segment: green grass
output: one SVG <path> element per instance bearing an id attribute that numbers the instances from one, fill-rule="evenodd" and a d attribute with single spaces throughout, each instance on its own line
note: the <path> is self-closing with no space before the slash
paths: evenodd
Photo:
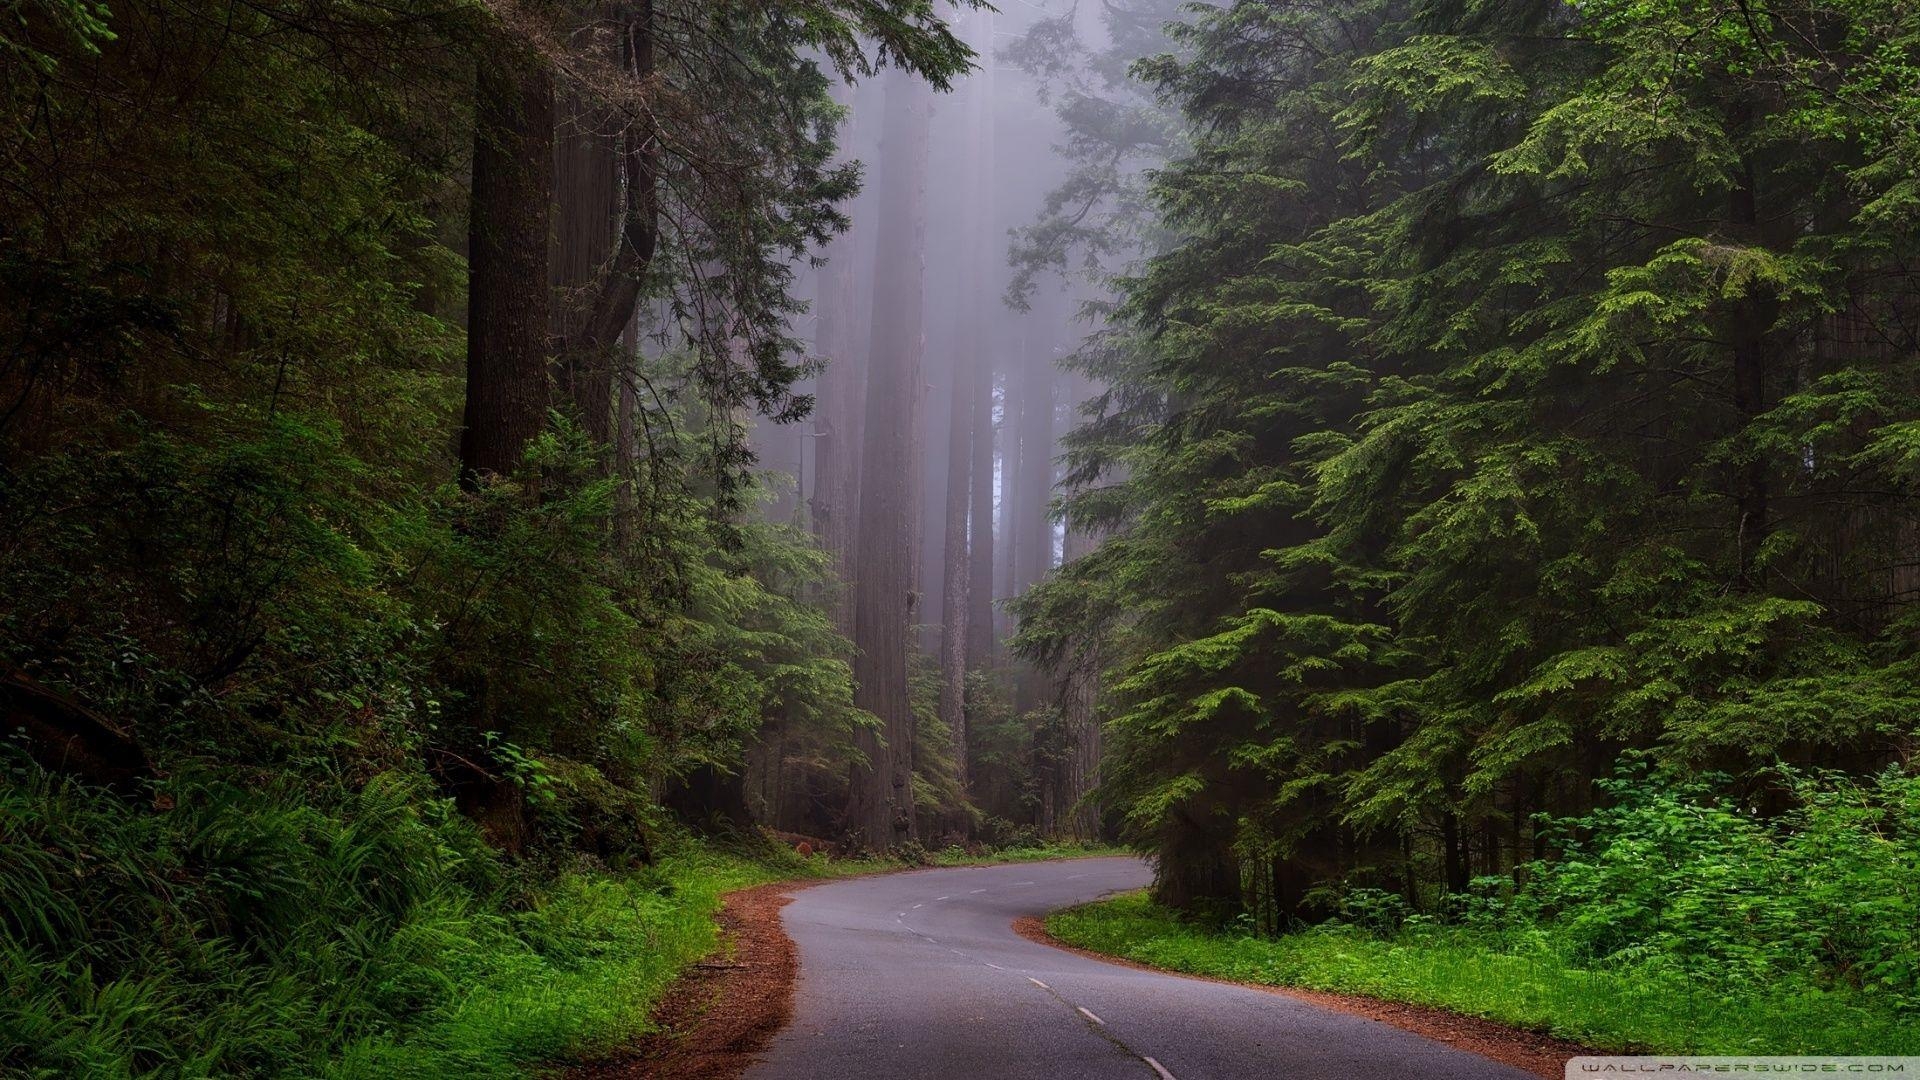
<path id="1" fill-rule="evenodd" d="M 928 859 L 931 865 L 947 867 L 975 865 L 986 863 L 1018 863 L 1043 861 L 1059 859 L 1130 855 L 1132 850 L 1119 846 L 1050 842 L 1034 846 L 1002 849 L 981 854 L 971 854 L 957 846 L 930 853 Z"/>
<path id="2" fill-rule="evenodd" d="M 1560 959 L 1543 938 L 1498 940 L 1464 931 L 1433 929 L 1387 938 L 1350 930 L 1318 930 L 1271 939 L 1208 931 L 1182 922 L 1138 893 L 1056 913 L 1047 922 L 1049 931 L 1067 944 L 1171 970 L 1270 985 L 1300 987 L 1434 1006 L 1556 1036 L 1598 1048 L 1705 1054 L 1809 1054 L 1842 1053 L 1920 1054 L 1920 1018 L 1900 1015 L 1868 994 L 1783 984 L 1733 995 L 1648 971 L 1584 971 Z"/>
<path id="3" fill-rule="evenodd" d="M 537 907 L 514 918 L 513 933 L 469 948 L 452 963 L 455 975 L 468 989 L 445 1016 L 410 1038 L 368 1041 L 348 1048 L 327 1075 L 339 1077 L 520 1077 L 540 1063 L 591 1058 L 650 1030 L 649 1018 L 662 992 L 685 967 L 712 952 L 719 942 L 714 918 L 725 892 L 777 880 L 857 872 L 864 864 L 744 857 L 691 846 L 645 870 L 627 875 L 576 874 L 563 877 L 544 893 Z"/>
<path id="4" fill-rule="evenodd" d="M 448 1016 L 412 1039 L 364 1044 L 351 1048 L 328 1074 L 343 1079 L 368 1077 L 523 1076 L 531 1065 L 598 1057 L 652 1029 L 649 1019 L 663 992 L 680 972 L 719 947 L 716 914 L 727 892 L 776 881 L 839 878 L 916 868 L 904 861 L 875 859 L 832 860 L 786 853 L 749 857 L 691 845 L 641 872 L 617 877 L 600 874 L 566 876 L 545 894 L 544 902 L 519 920 L 515 937 L 532 947 L 483 951 L 469 958 L 471 990 Z M 1051 844 L 975 854 L 952 848 L 927 856 L 935 866 L 1032 861 L 1120 853 L 1117 849 Z"/>

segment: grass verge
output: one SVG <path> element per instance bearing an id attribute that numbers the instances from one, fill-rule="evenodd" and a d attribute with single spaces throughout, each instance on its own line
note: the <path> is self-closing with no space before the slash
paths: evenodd
<path id="1" fill-rule="evenodd" d="M 1131 850 L 1122 846 L 1085 845 L 1066 843 L 1045 843 L 1036 846 L 1005 849 L 984 854 L 972 853 L 957 847 L 931 852 L 927 857 L 927 865 L 942 867 L 1033 862 L 1070 858 L 1083 858 L 1134 855 Z"/>
<path id="2" fill-rule="evenodd" d="M 585 873 L 566 875 L 552 884 L 530 910 L 515 915 L 500 933 L 457 950 L 449 966 L 451 976 L 467 989 L 441 1017 L 408 1037 L 366 1040 L 347 1048 L 327 1074 L 337 1078 L 522 1077 L 539 1064 L 585 1058 L 644 1033 L 659 995 L 686 966 L 711 953 L 719 942 L 714 917 L 726 892 L 783 879 L 837 876 L 882 868 L 886 865 L 796 857 L 751 857 L 690 845 L 643 870 L 625 874 Z"/>
<path id="3" fill-rule="evenodd" d="M 1388 938 L 1351 930 L 1317 930 L 1271 939 L 1215 932 L 1187 924 L 1138 893 L 1055 913 L 1047 919 L 1047 931 L 1066 944 L 1170 970 L 1265 985 L 1297 987 L 1439 1007 L 1603 1049 L 1703 1054 L 1920 1054 L 1920 1018 L 1898 1013 L 1865 993 L 1790 985 L 1756 986 L 1746 993 L 1726 992 L 1647 970 L 1593 971 L 1571 965 L 1542 938 L 1495 939 L 1465 931 L 1434 929 Z"/>
<path id="4" fill-rule="evenodd" d="M 339 1078 L 521 1077 L 534 1065 L 591 1059 L 648 1032 L 661 994 L 687 966 L 711 954 L 720 944 L 715 917 L 726 893 L 776 881 L 833 879 L 931 866 L 975 865 L 1115 854 L 1117 849 L 1048 845 L 972 855 L 955 848 L 929 854 L 925 865 L 885 859 L 834 860 L 779 851 L 751 857 L 693 844 L 640 871 L 622 875 L 582 874 L 562 877 L 533 909 L 518 917 L 511 936 L 468 958 L 462 981 L 472 988 L 446 1017 L 410 1039 L 370 1041 L 350 1048 L 328 1075 Z"/>

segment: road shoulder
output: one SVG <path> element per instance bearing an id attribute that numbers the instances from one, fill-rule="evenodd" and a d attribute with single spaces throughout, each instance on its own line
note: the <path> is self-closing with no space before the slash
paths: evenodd
<path id="1" fill-rule="evenodd" d="M 1600 1052 L 1573 1042 L 1435 1008 L 1359 996 L 1236 981 L 1166 969 L 1070 945 L 1050 935 L 1042 917 L 1024 917 L 1014 921 L 1014 931 L 1029 941 L 1105 963 L 1186 979 L 1240 986 L 1294 999 L 1325 1008 L 1374 1020 L 1533 1074 L 1547 1080 L 1561 1080 L 1568 1058 Z"/>
<path id="2" fill-rule="evenodd" d="M 768 883 L 725 895 L 718 917 L 722 946 L 712 956 L 686 969 L 664 993 L 653 1017 L 653 1030 L 609 1057 L 574 1067 L 561 1074 L 565 1080 L 733 1080 L 741 1075 L 791 1017 L 798 966 L 797 948 L 782 926 L 780 911 L 801 890 L 833 879 L 803 880 Z"/>

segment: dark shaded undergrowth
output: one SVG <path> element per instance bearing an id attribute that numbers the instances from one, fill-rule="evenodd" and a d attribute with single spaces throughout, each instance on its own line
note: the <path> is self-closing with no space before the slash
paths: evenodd
<path id="1" fill-rule="evenodd" d="M 1711 779 L 1687 781 L 1633 772 L 1603 785 L 1610 805 L 1582 818 L 1554 822 L 1559 858 L 1522 867 L 1520 886 L 1505 878 L 1480 879 L 1472 895 L 1447 897 L 1435 912 L 1412 912 L 1398 895 L 1353 889 L 1339 899 L 1340 918 L 1278 936 L 1257 935 L 1248 922 L 1228 927 L 1199 926 L 1137 894 L 1060 913 L 1048 921 L 1049 930 L 1068 944 L 1170 969 L 1255 983 L 1333 991 L 1441 1007 L 1599 1047 L 1710 1054 L 1920 1053 L 1920 995 L 1915 994 L 1920 928 L 1920 780 L 1893 770 L 1865 783 L 1834 775 L 1784 775 L 1794 805 L 1768 817 L 1717 791 Z"/>
<path id="2" fill-rule="evenodd" d="M 653 864 L 617 871 L 579 855 L 548 864 L 507 860 L 486 845 L 470 823 L 416 781 L 385 774 L 322 806 L 288 785 L 250 789 L 211 773 L 169 777 L 137 802 L 52 775 L 10 756 L 0 798 L 0 986 L 0 1074 L 30 1078 L 205 1077 L 519 1077 L 546 1063 L 593 1057 L 645 1031 L 655 1003 L 679 971 L 717 947 L 716 913 L 725 892 L 775 880 L 839 876 L 901 868 L 905 862 L 804 856 L 755 837 L 722 844 L 679 835 L 664 842 Z M 1030 859 L 1091 852 L 1052 846 L 1001 851 L 932 853 L 930 863 Z"/>

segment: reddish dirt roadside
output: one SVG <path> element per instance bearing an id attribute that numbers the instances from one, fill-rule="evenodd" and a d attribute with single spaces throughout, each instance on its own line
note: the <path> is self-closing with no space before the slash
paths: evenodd
<path id="1" fill-rule="evenodd" d="M 563 1080 L 735 1080 L 791 1017 L 797 970 L 797 949 L 781 927 L 780 909 L 791 900 L 791 894 L 819 881 L 775 882 L 726 895 L 719 915 L 722 949 L 687 970 L 667 989 L 653 1018 L 657 1028 L 609 1058 L 575 1067 L 562 1074 Z"/>
<path id="2" fill-rule="evenodd" d="M 1434 1008 L 1357 996 L 1233 981 L 1169 971 L 1068 945 L 1049 935 L 1041 918 L 1026 917 L 1014 922 L 1014 931 L 1028 940 L 1109 963 L 1207 981 L 1229 983 L 1300 1000 L 1319 1006 L 1372 1019 L 1528 1072 L 1547 1080 L 1561 1080 L 1567 1060 L 1575 1056 L 1604 1053 L 1568 1041 Z"/>

